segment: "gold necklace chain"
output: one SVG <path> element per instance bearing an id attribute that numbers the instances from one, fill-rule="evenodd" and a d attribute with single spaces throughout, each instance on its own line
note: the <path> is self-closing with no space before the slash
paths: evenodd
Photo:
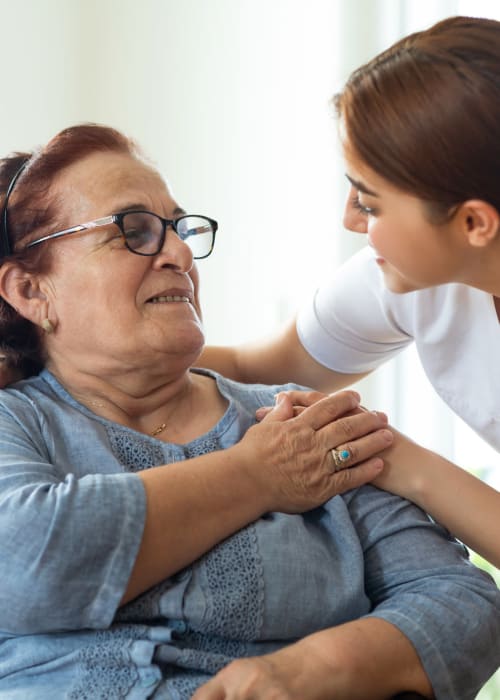
<path id="1" fill-rule="evenodd" d="M 163 423 L 157 427 L 151 432 L 149 434 L 150 436 L 155 437 L 161 433 L 162 433 L 164 429 L 165 429 L 167 424 Z M 91 401 L 87 402 L 91 405 L 98 407 L 105 407 L 104 403 L 93 400 L 89 400 Z"/>

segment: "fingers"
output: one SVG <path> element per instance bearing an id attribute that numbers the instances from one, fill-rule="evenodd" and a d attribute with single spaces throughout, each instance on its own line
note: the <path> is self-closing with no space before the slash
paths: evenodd
<path id="1" fill-rule="evenodd" d="M 209 681 L 197 690 L 192 697 L 192 700 L 223 700 L 227 697 L 224 689 L 218 680 L 217 675 L 215 678 Z"/>
<path id="2" fill-rule="evenodd" d="M 296 418 L 314 430 L 318 430 L 325 425 L 345 414 L 358 408 L 360 399 L 359 393 L 352 391 L 343 391 L 327 396 L 314 391 L 308 392 L 290 391 L 292 392 L 282 392 L 277 395 L 277 402 L 274 408 L 265 416 L 265 420 L 284 420 L 283 415 L 286 414 L 286 419 L 294 416 L 293 407 L 308 404 L 303 411 L 295 411 L 301 415 Z M 318 396 L 323 397 L 318 400 Z"/>
<path id="3" fill-rule="evenodd" d="M 346 413 L 353 410 L 359 406 L 360 398 L 359 393 L 352 391 L 341 391 L 323 398 L 305 409 L 296 419 L 307 423 L 314 430 L 319 430 Z"/>
<path id="4" fill-rule="evenodd" d="M 345 391 L 316 400 L 320 392 L 282 392 L 277 395 L 275 408 L 263 407 L 261 411 L 265 421 L 277 422 L 289 420 L 295 416 L 297 423 L 294 433 L 298 434 L 299 428 L 311 431 L 320 445 L 324 445 L 324 457 L 328 471 L 338 471 L 365 461 L 388 447 L 394 438 L 392 434 L 387 428 L 387 417 L 385 413 L 368 411 L 359 407 L 359 395 L 355 392 Z M 296 406 L 296 400 L 306 403 L 316 401 L 308 407 Z M 312 427 L 325 422 L 329 421 L 318 429 Z"/>
<path id="5" fill-rule="evenodd" d="M 368 435 L 363 436 L 349 442 L 341 444 L 335 449 L 339 452 L 347 451 L 349 455 L 346 459 L 337 460 L 335 464 L 331 454 L 332 467 L 334 471 L 341 471 L 354 465 L 362 462 L 381 452 L 391 445 L 394 439 L 392 432 L 387 427 L 374 431 Z"/>
<path id="6" fill-rule="evenodd" d="M 311 390 L 310 391 L 298 390 L 291 390 L 278 393 L 275 398 L 275 404 L 279 402 L 284 396 L 288 397 L 294 407 L 294 415 L 299 415 L 305 407 L 310 406 L 329 395 Z M 273 410 L 273 406 L 265 406 L 256 410 L 256 418 L 260 421 Z"/>
<path id="7" fill-rule="evenodd" d="M 305 392 L 306 396 L 299 392 L 281 392 L 274 407 L 258 425 L 252 426 L 238 446 L 240 453 L 239 460 L 246 470 L 250 479 L 258 485 L 258 492 L 264 496 L 266 511 L 301 512 L 325 502 L 337 494 L 376 478 L 383 466 L 379 454 L 390 445 L 393 437 L 387 426 L 387 417 L 383 414 L 359 409 L 360 396 L 355 391 L 342 391 L 334 395 L 323 397 L 310 406 L 294 405 L 297 400 L 307 403 L 317 396 L 317 392 Z M 341 463 L 340 470 L 336 472 L 331 449 L 348 451 L 348 459 Z"/>
<path id="8" fill-rule="evenodd" d="M 192 696 L 192 700 L 292 700 L 292 695 L 289 690 L 290 681 L 289 680 L 290 672 L 286 667 L 283 671 L 282 665 L 277 667 L 270 661 L 273 655 L 266 655 L 258 659 L 252 657 L 235 660 L 218 672 L 216 676 L 204 685 Z M 298 696 L 294 694 L 293 697 L 303 697 L 302 694 Z M 292 671 L 292 676 L 295 671 L 295 666 Z"/>
<path id="9" fill-rule="evenodd" d="M 319 433 L 324 439 L 331 440 L 336 444 L 328 443 L 328 448 L 336 450 L 338 457 L 336 460 L 330 453 L 330 459 L 335 470 L 343 469 L 363 461 L 386 449 L 393 441 L 394 437 L 392 432 L 386 427 L 387 421 L 385 414 L 368 413 L 340 419 L 335 423 L 322 429 Z M 349 455 L 342 456 L 345 451 Z"/>
<path id="10" fill-rule="evenodd" d="M 288 391 L 284 391 L 277 394 L 277 398 L 285 395 L 289 397 L 294 405 L 297 406 L 307 407 L 312 405 L 325 398 L 328 398 L 329 395 L 322 392 L 311 390 L 290 390 Z"/>
<path id="11" fill-rule="evenodd" d="M 259 421 L 263 420 L 274 408 L 273 406 L 264 406 L 257 409 L 255 413 L 256 420 Z M 293 405 L 293 416 L 297 416 L 301 414 L 305 409 L 304 407 L 297 405 Z"/>
<path id="12" fill-rule="evenodd" d="M 359 465 L 344 469 L 333 474 L 332 479 L 332 488 L 335 495 L 361 486 L 372 481 L 379 476 L 384 467 L 383 460 L 377 456 L 366 461 Z"/>
<path id="13" fill-rule="evenodd" d="M 283 392 L 277 396 L 275 405 L 272 407 L 263 407 L 257 411 L 260 412 L 260 416 L 259 420 L 278 421 L 283 421 L 294 417 L 295 413 L 293 403 L 287 392 Z"/>

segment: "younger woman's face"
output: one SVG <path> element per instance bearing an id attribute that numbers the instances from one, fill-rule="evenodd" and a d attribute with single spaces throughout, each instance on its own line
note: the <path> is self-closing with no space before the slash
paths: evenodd
<path id="1" fill-rule="evenodd" d="M 344 226 L 349 230 L 367 235 L 369 244 L 374 250 L 376 261 L 383 273 L 386 286 L 393 292 L 403 293 L 454 281 L 462 281 L 466 275 L 468 249 L 465 241 L 451 221 L 440 225 L 430 223 L 425 213 L 425 202 L 395 187 L 364 164 L 346 143 L 343 148 L 347 177 L 351 185 L 344 212 Z"/>

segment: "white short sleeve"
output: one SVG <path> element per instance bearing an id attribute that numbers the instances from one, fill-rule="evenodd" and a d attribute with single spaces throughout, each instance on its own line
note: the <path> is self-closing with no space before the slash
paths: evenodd
<path id="1" fill-rule="evenodd" d="M 400 312 L 397 321 L 391 305 L 405 303 L 404 298 L 412 295 L 395 295 L 387 290 L 370 248 L 366 247 L 337 269 L 332 277 L 319 287 L 310 301 L 299 313 L 297 321 L 298 336 L 305 349 L 314 359 L 330 369 L 344 373 L 356 373 L 370 371 L 395 355 L 410 343 L 413 339 L 407 328 L 402 328 Z"/>

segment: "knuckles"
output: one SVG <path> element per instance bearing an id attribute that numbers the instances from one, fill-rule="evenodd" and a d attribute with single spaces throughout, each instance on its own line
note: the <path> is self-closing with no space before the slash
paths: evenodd
<path id="1" fill-rule="evenodd" d="M 342 417 L 336 421 L 335 426 L 337 430 L 344 438 L 348 440 L 354 438 L 356 434 L 355 427 L 353 420 L 347 417 L 346 418 Z"/>

